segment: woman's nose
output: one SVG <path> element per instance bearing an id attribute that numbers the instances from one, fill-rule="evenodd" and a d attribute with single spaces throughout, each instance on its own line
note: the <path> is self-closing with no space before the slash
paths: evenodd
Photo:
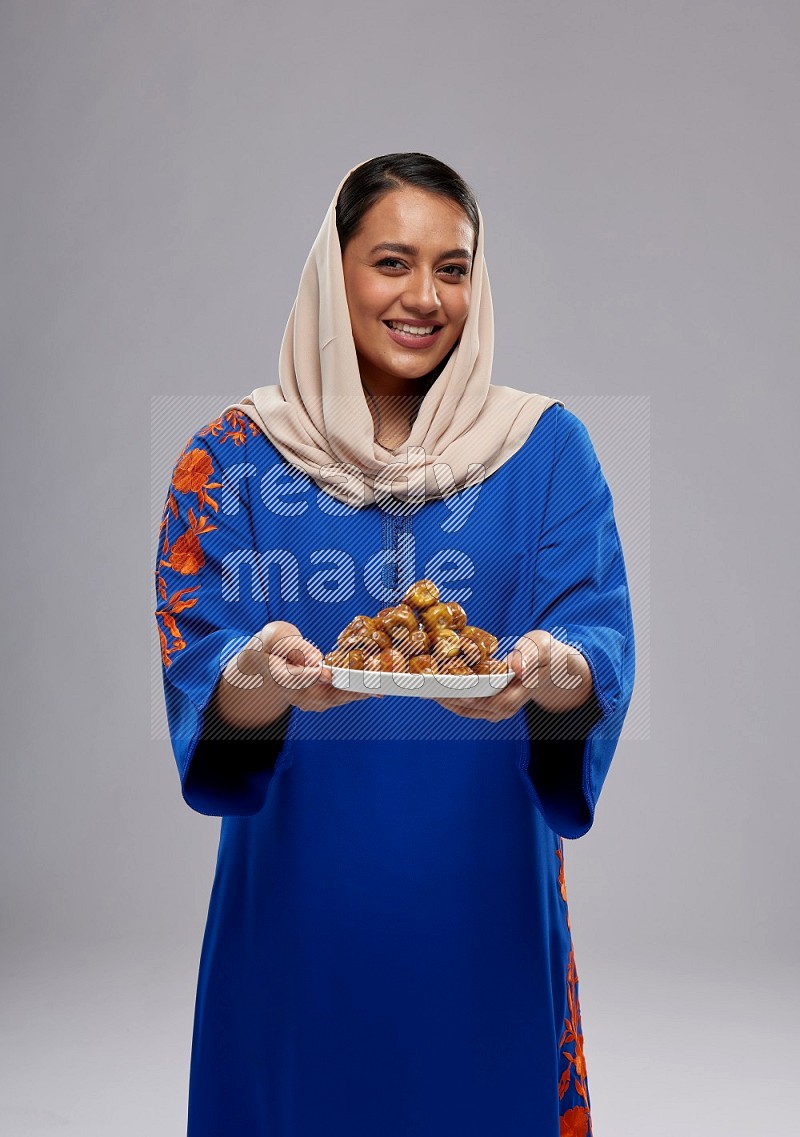
<path id="1" fill-rule="evenodd" d="M 422 272 L 412 275 L 403 299 L 407 306 L 424 314 L 436 311 L 440 306 L 440 301 L 436 287 L 436 281 L 432 274 Z"/>

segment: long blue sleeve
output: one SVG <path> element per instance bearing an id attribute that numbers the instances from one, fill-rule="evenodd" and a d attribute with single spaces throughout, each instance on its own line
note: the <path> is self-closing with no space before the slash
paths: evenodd
<path id="1" fill-rule="evenodd" d="M 270 781 L 277 772 L 291 710 L 264 729 L 236 730 L 219 721 L 209 706 L 224 666 L 270 618 L 258 588 L 226 589 L 225 581 L 231 562 L 254 548 L 245 458 L 247 426 L 244 416 L 228 415 L 197 432 L 187 444 L 175 465 L 161 523 L 155 573 L 158 627 L 167 718 L 184 799 L 195 811 L 213 815 L 244 815 L 256 813 L 263 805 Z"/>
<path id="2" fill-rule="evenodd" d="M 525 708 L 530 745 L 520 761 L 526 785 L 549 826 L 562 837 L 577 838 L 587 832 L 593 823 L 596 804 L 613 756 L 632 694 L 635 664 L 631 609 L 624 561 L 615 520 L 611 495 L 585 425 L 571 412 L 563 412 L 536 563 L 532 628 L 541 628 L 575 647 L 589 662 L 594 688 L 590 699 L 575 711 L 556 714 L 545 712 L 532 701 Z"/>

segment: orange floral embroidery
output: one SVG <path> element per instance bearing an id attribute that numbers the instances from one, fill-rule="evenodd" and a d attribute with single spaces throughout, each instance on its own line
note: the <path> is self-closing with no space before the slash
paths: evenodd
<path id="1" fill-rule="evenodd" d="M 168 566 L 182 575 L 190 575 L 198 573 L 204 564 L 204 558 L 197 534 L 193 530 L 189 530 L 175 541 L 172 547 L 169 559 L 165 562 Z"/>
<path id="2" fill-rule="evenodd" d="M 559 890 L 562 898 L 566 904 L 567 900 L 565 878 L 565 869 L 562 849 L 558 846 L 556 853 L 560 863 L 558 879 Z M 569 916 L 567 910 L 567 925 L 569 929 Z"/>
<path id="3" fill-rule="evenodd" d="M 217 528 L 204 510 L 218 511 L 219 505 L 209 492 L 222 486 L 221 482 L 211 481 L 214 471 L 214 463 L 207 451 L 192 445 L 195 438 L 210 435 L 222 442 L 230 440 L 237 446 L 245 444 L 248 427 L 252 436 L 258 433 L 258 427 L 240 411 L 229 411 L 200 430 L 186 443 L 175 467 L 159 530 L 160 554 L 156 575 L 156 590 L 161 605 L 155 612 L 158 628 L 162 662 L 165 668 L 172 664 L 171 656 L 187 646 L 174 617 L 197 604 L 199 584 L 179 589 L 170 595 L 161 568 L 167 568 L 184 577 L 198 574 L 206 561 L 199 539 Z M 190 527 L 170 542 L 169 519 L 175 520 L 181 515 L 176 495 L 195 494 L 197 512 L 191 506 L 186 513 Z"/>
<path id="4" fill-rule="evenodd" d="M 184 453 L 176 465 L 173 477 L 173 485 L 176 491 L 181 493 L 196 492 L 203 488 L 209 480 L 213 467 L 210 455 L 205 451 L 193 449 Z"/>
<path id="5" fill-rule="evenodd" d="M 591 1137 L 592 1129 L 583 1036 L 578 995 L 578 978 L 573 948 L 570 942 L 566 979 L 567 987 L 567 1016 L 564 1021 L 564 1030 L 559 1040 L 562 1058 L 562 1067 L 559 1082 L 559 1100 L 563 1100 L 570 1089 L 584 1104 L 571 1106 L 560 1117 L 560 1137 Z M 560 837 L 556 853 L 559 863 L 558 885 L 561 896 L 566 905 L 567 898 L 564 871 L 563 843 Z M 569 918 L 567 910 L 566 921 L 569 930 Z"/>
<path id="6" fill-rule="evenodd" d="M 568 1110 L 560 1117 L 560 1137 L 586 1137 L 590 1132 L 590 1118 L 587 1108 L 578 1106 Z"/>
<path id="7" fill-rule="evenodd" d="M 199 432 L 200 437 L 210 434 L 223 442 L 229 439 L 233 441 L 235 445 L 243 445 L 246 440 L 246 428 L 252 436 L 258 435 L 258 428 L 254 422 L 242 413 L 238 411 L 230 411 L 219 417 Z"/>

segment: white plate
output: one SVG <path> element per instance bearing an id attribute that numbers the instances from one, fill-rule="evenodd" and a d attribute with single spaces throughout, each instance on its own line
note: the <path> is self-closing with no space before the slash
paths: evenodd
<path id="1" fill-rule="evenodd" d="M 514 676 L 514 671 L 485 675 L 460 675 L 418 674 L 403 672 L 388 673 L 335 667 L 331 667 L 333 686 L 345 690 L 369 694 L 392 695 L 426 698 L 488 697 L 505 688 Z"/>

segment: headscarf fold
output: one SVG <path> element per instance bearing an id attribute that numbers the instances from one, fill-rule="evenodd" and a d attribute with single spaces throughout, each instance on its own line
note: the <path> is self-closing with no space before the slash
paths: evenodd
<path id="1" fill-rule="evenodd" d="M 305 264 L 282 341 L 279 360 L 279 384 L 260 387 L 225 410 L 240 410 L 253 420 L 290 464 L 306 472 L 323 491 L 352 509 L 370 504 L 388 491 L 395 500 L 408 505 L 447 496 L 491 475 L 521 448 L 546 408 L 561 400 L 491 384 L 494 332 L 492 301 L 484 253 L 484 223 L 480 213 L 477 245 L 472 267 L 470 308 L 461 334 L 444 367 L 423 398 L 407 440 L 393 451 L 375 441 L 372 417 L 361 381 L 346 295 L 336 220 L 336 202 L 351 169 L 340 182 Z"/>

